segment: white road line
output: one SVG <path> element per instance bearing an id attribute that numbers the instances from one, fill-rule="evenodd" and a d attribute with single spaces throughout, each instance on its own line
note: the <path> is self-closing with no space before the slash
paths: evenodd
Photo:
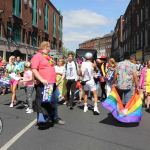
<path id="1" fill-rule="evenodd" d="M 4 145 L 0 148 L 0 150 L 6 150 L 18 140 L 22 135 L 26 132 L 36 123 L 37 119 L 34 120 L 22 130 L 12 138 Z"/>

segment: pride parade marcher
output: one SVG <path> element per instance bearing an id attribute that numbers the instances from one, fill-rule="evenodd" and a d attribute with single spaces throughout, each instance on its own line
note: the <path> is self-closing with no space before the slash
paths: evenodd
<path id="1" fill-rule="evenodd" d="M 57 90 L 56 83 L 56 74 L 54 66 L 52 57 L 49 56 L 50 48 L 50 43 L 46 41 L 43 41 L 40 45 L 39 51 L 33 57 L 31 61 L 31 67 L 34 75 L 37 80 L 36 91 L 36 96 L 37 114 L 37 121 L 39 124 L 40 125 L 41 123 L 44 124 L 48 122 L 49 120 L 50 119 L 56 123 L 61 124 L 65 124 L 65 122 L 61 120 L 58 116 L 57 104 L 58 100 Z M 48 93 L 46 93 L 47 91 L 48 89 Z M 46 94 L 46 98 L 45 96 Z"/>
<path id="2" fill-rule="evenodd" d="M 147 63 L 147 66 L 142 69 L 141 74 L 139 85 L 139 88 L 144 92 L 145 98 L 145 102 L 147 110 L 150 111 L 150 59 Z"/>
<path id="3" fill-rule="evenodd" d="M 79 74 L 78 70 L 78 66 L 76 62 L 74 60 L 74 54 L 73 52 L 69 52 L 68 55 L 68 62 L 66 63 L 65 70 L 65 75 L 67 82 L 67 100 L 68 104 L 66 105 L 70 106 L 70 109 L 73 109 L 74 96 L 76 87 L 76 82 L 78 79 L 78 74 Z M 71 93 L 71 98 L 70 95 L 70 91 Z"/>
<path id="4" fill-rule="evenodd" d="M 23 76 L 20 81 L 21 82 L 24 84 L 25 88 L 26 99 L 27 105 L 26 113 L 33 113 L 33 100 L 34 84 L 34 79 L 33 72 L 31 70 L 31 63 L 29 62 L 25 62 L 25 68 Z"/>
<path id="5" fill-rule="evenodd" d="M 136 67 L 130 60 L 130 56 L 128 52 L 125 52 L 124 57 L 124 61 L 118 63 L 115 73 L 115 83 L 112 88 L 112 90 L 110 94 L 107 98 L 102 104 L 107 110 L 109 110 L 116 119 L 121 122 L 128 123 L 137 123 L 141 121 L 142 115 L 142 101 L 140 95 L 138 91 L 138 78 L 136 72 Z"/>
<path id="6" fill-rule="evenodd" d="M 82 77 L 82 81 L 84 92 L 85 92 L 84 97 L 84 112 L 87 112 L 88 111 L 88 107 L 87 102 L 88 92 L 92 92 L 94 97 L 94 113 L 95 115 L 99 115 L 100 112 L 99 112 L 97 104 L 98 100 L 97 92 L 96 87 L 96 85 L 94 79 L 94 69 L 96 68 L 96 64 L 92 63 L 93 57 L 92 53 L 86 53 L 85 56 L 86 61 L 82 63 L 81 67 Z"/>
<path id="7" fill-rule="evenodd" d="M 16 91 L 17 89 L 18 83 L 20 79 L 19 69 L 17 65 L 15 65 L 15 56 L 10 56 L 9 61 L 9 62 L 6 67 L 6 72 L 8 76 L 10 79 L 10 87 L 12 94 L 11 102 L 10 107 L 14 107 L 12 106 L 16 105 L 17 101 L 16 95 Z"/>
<path id="8" fill-rule="evenodd" d="M 106 89 L 107 97 L 108 97 L 111 91 L 114 79 L 115 71 L 115 70 L 117 66 L 117 65 L 114 59 L 112 58 L 111 57 L 108 61 L 108 65 L 106 74 L 105 78 L 106 84 Z"/>
<path id="9" fill-rule="evenodd" d="M 100 74 L 99 83 L 100 81 L 101 91 L 102 91 L 101 96 L 101 100 L 106 99 L 107 96 L 106 91 L 106 80 L 105 80 L 107 69 L 107 57 L 106 56 L 102 56 L 98 58 L 97 59 L 97 63 Z"/>
<path id="10" fill-rule="evenodd" d="M 55 65 L 56 79 L 56 83 L 58 87 L 58 89 L 60 93 L 59 100 L 61 101 L 65 99 L 66 97 L 67 90 L 66 86 L 65 71 L 65 62 L 63 58 L 59 58 L 56 67 Z"/>
<path id="11" fill-rule="evenodd" d="M 138 79 L 136 71 L 136 65 L 131 62 L 130 60 L 130 56 L 128 52 L 125 52 L 124 57 L 124 61 L 118 63 L 116 70 L 115 76 L 116 78 L 116 87 L 119 94 L 122 100 L 124 105 L 128 104 L 127 103 L 133 95 L 135 91 L 133 91 L 138 89 Z"/>

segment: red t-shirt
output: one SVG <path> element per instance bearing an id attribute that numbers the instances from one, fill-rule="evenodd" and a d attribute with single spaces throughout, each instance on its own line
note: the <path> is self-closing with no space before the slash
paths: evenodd
<path id="1" fill-rule="evenodd" d="M 2 67 L 4 65 L 2 61 L 0 61 L 0 67 Z"/>
<path id="2" fill-rule="evenodd" d="M 33 69 L 37 69 L 42 78 L 46 80 L 50 83 L 55 83 L 56 81 L 56 75 L 54 66 L 51 66 L 46 58 L 45 59 L 39 51 L 36 55 L 34 55 L 31 61 L 31 68 Z"/>

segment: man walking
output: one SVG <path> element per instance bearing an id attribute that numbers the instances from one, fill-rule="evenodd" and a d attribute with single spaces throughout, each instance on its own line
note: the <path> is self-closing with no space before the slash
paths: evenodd
<path id="1" fill-rule="evenodd" d="M 116 86 L 118 93 L 120 96 L 122 100 L 124 106 L 125 105 L 126 105 L 128 101 L 129 101 L 132 96 L 134 92 L 134 90 L 137 90 L 138 86 L 138 78 L 136 72 L 136 67 L 130 60 L 130 56 L 128 52 L 125 52 L 124 55 L 124 61 L 118 63 L 118 65 L 116 69 Z"/>
<path id="2" fill-rule="evenodd" d="M 74 60 L 74 54 L 75 53 L 72 52 L 68 53 L 68 62 L 66 63 L 65 72 L 66 77 L 67 81 L 67 98 L 68 104 L 70 107 L 70 109 L 74 109 L 73 108 L 74 95 L 76 86 L 76 82 L 78 79 L 78 68 L 77 64 Z M 70 96 L 70 92 L 71 94 L 71 99 Z"/>

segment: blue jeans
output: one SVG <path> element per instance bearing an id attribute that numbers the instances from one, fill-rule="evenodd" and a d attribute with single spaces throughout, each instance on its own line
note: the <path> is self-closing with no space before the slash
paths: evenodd
<path id="1" fill-rule="evenodd" d="M 127 90 L 119 89 L 117 88 L 118 93 L 121 99 L 123 104 L 126 105 L 133 95 L 133 89 L 125 89 Z"/>

